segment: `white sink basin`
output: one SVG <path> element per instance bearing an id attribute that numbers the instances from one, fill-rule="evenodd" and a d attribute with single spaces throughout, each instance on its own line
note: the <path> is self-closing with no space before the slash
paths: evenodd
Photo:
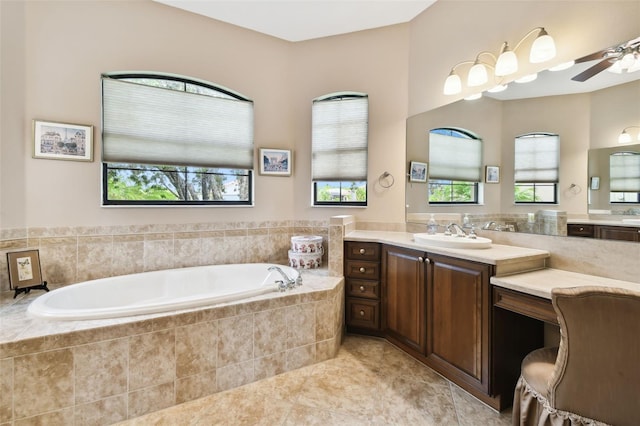
<path id="1" fill-rule="evenodd" d="M 622 222 L 625 223 L 636 224 L 640 224 L 640 219 L 622 219 Z"/>
<path id="2" fill-rule="evenodd" d="M 454 235 L 446 235 L 442 233 L 432 235 L 425 233 L 414 234 L 414 240 L 416 243 L 423 244 L 427 246 L 434 246 L 447 248 L 470 249 L 479 249 L 490 248 L 492 243 L 491 239 L 480 237 L 473 239 L 466 237 L 457 237 Z"/>

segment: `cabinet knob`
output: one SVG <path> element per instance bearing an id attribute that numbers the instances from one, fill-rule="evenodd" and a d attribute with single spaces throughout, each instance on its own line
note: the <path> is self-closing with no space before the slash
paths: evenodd
<path id="1" fill-rule="evenodd" d="M 584 231 L 584 227 L 580 227 L 579 230 L 580 231 Z"/>
<path id="2" fill-rule="evenodd" d="M 366 252 L 367 251 L 363 248 L 360 248 L 359 251 L 359 253 L 364 255 Z"/>
<path id="3" fill-rule="evenodd" d="M 429 258 L 425 258 L 425 263 L 430 264 L 431 262 Z"/>
<path id="4" fill-rule="evenodd" d="M 365 315 L 365 311 L 364 310 L 360 310 L 359 312 L 360 316 L 364 316 Z"/>
<path id="5" fill-rule="evenodd" d="M 365 292 L 365 287 L 361 285 L 359 288 L 359 289 L 361 292 Z"/>
<path id="6" fill-rule="evenodd" d="M 418 261 L 421 263 L 424 262 L 424 258 L 422 257 L 418 257 Z"/>
<path id="7" fill-rule="evenodd" d="M 359 268 L 359 272 L 364 273 L 366 272 L 366 269 L 364 267 L 360 267 L 362 268 Z"/>

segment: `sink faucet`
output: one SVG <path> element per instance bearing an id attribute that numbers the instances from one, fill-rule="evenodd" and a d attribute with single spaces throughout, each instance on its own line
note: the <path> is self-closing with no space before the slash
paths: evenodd
<path id="1" fill-rule="evenodd" d="M 485 224 L 482 229 L 484 230 L 488 230 L 492 229 L 491 227 L 496 225 L 496 222 L 492 221 L 490 221 Z"/>
<path id="2" fill-rule="evenodd" d="M 302 285 L 302 277 L 299 271 L 296 279 L 293 279 L 286 274 L 280 267 L 276 266 L 271 266 L 267 269 L 270 271 L 276 271 L 280 273 L 284 280 L 281 286 L 279 286 L 280 291 L 284 291 L 287 288 L 291 289 L 297 286 Z"/>
<path id="3" fill-rule="evenodd" d="M 452 234 L 451 229 L 455 230 L 456 232 L 456 237 L 466 237 L 466 233 L 462 227 L 456 223 L 453 223 L 453 222 L 446 226 L 446 234 L 450 235 Z"/>

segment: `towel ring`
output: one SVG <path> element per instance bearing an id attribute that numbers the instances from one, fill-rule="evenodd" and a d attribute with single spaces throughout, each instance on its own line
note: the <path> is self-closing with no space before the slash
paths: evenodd
<path id="1" fill-rule="evenodd" d="M 394 185 L 395 181 L 394 177 L 390 173 L 385 171 L 384 173 L 380 175 L 378 179 L 378 183 L 384 188 L 389 188 Z M 383 181 L 388 178 L 392 179 L 391 180 L 390 183 Z"/>

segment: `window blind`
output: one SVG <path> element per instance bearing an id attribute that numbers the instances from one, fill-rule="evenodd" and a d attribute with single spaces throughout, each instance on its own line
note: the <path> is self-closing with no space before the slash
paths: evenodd
<path id="1" fill-rule="evenodd" d="M 517 137 L 515 140 L 515 150 L 514 177 L 515 183 L 557 183 L 559 179 L 559 139 L 558 135 L 544 134 L 533 134 Z"/>
<path id="2" fill-rule="evenodd" d="M 351 97 L 320 99 L 314 100 L 312 108 L 312 180 L 343 181 L 367 181 L 368 125 L 368 97 L 363 94 L 356 97 Z"/>
<path id="3" fill-rule="evenodd" d="M 610 155 L 610 191 L 615 192 L 640 192 L 640 153 L 632 152 L 618 152 Z"/>
<path id="4" fill-rule="evenodd" d="M 482 140 L 478 139 L 447 135 L 433 132 L 429 132 L 429 179 L 436 179 L 471 182 L 480 182 L 482 175 Z"/>
<path id="5" fill-rule="evenodd" d="M 102 78 L 103 98 L 103 146 L 102 159 L 106 162 L 117 162 L 226 168 L 253 169 L 253 103 L 249 101 L 214 97 L 142 85 L 115 79 Z"/>

